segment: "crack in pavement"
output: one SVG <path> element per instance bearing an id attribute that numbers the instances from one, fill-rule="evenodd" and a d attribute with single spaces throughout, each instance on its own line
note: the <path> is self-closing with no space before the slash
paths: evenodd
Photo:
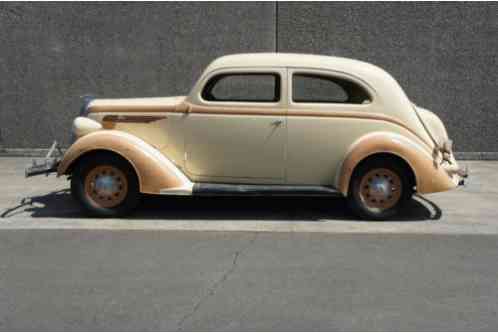
<path id="1" fill-rule="evenodd" d="M 216 281 L 212 286 L 208 288 L 208 292 L 197 301 L 192 309 L 189 313 L 182 317 L 177 326 L 180 330 L 185 322 L 189 319 L 194 316 L 201 306 L 207 299 L 215 294 L 218 289 L 228 278 L 235 270 L 237 267 L 239 257 L 249 248 L 254 244 L 259 233 L 255 231 L 254 235 L 245 248 L 238 250 L 234 253 L 231 266 L 222 274 L 221 278 Z"/>

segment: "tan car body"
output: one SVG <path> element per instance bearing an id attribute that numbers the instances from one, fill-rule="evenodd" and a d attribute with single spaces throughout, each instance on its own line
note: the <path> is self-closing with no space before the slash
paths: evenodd
<path id="1" fill-rule="evenodd" d="M 393 154 L 404 160 L 412 169 L 418 193 L 430 193 L 448 190 L 457 186 L 460 180 L 459 169 L 451 150 L 447 148 L 448 138 L 443 124 L 435 114 L 413 105 L 396 81 L 385 71 L 371 64 L 344 58 L 294 54 L 268 54 L 263 53 L 225 56 L 214 61 L 206 69 L 187 97 L 116 99 L 95 99 L 88 106 L 88 114 L 75 120 L 73 130 L 78 138 L 66 153 L 58 168 L 58 175 L 70 173 L 72 165 L 80 157 L 95 150 L 107 150 L 117 153 L 129 161 L 138 175 L 141 192 L 157 194 L 192 194 L 193 183 L 212 183 L 286 185 L 318 185 L 331 186 L 347 196 L 350 178 L 357 164 L 373 154 Z M 211 102 L 203 100 L 201 92 L 207 82 L 214 74 L 235 72 L 271 72 L 281 76 L 281 99 L 274 103 Z M 341 104 L 295 103 L 291 99 L 293 73 L 321 74 L 344 78 L 360 85 L 372 96 L 367 104 Z"/>

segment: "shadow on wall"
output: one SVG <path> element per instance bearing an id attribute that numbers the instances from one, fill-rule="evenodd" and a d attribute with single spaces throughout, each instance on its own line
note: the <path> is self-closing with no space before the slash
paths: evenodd
<path id="1" fill-rule="evenodd" d="M 126 219 L 199 220 L 237 220 L 242 222 L 251 220 L 316 222 L 328 220 L 356 220 L 349 210 L 345 199 L 338 197 L 170 197 L 146 195 L 137 211 Z M 83 218 L 84 213 L 72 198 L 68 189 L 44 195 L 24 198 L 19 204 L 4 211 L 0 217 L 7 218 L 19 215 L 28 215 L 34 218 L 48 217 L 71 218 Z M 420 196 L 414 196 L 405 209 L 402 216 L 396 218 L 397 221 L 415 222 L 440 219 L 442 215 L 440 208 L 432 202 Z"/>

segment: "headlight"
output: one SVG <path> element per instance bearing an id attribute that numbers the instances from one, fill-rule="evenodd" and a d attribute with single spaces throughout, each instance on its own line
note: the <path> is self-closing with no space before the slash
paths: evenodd
<path id="1" fill-rule="evenodd" d="M 74 135 L 78 138 L 88 134 L 99 130 L 102 129 L 102 125 L 96 121 L 85 117 L 78 117 L 73 121 L 73 125 L 72 130 Z"/>

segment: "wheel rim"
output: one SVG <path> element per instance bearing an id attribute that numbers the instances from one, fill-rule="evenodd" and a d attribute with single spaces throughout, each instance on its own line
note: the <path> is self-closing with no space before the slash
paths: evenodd
<path id="1" fill-rule="evenodd" d="M 378 168 L 370 171 L 362 178 L 360 185 L 360 197 L 365 206 L 369 209 L 379 211 L 383 211 L 395 206 L 400 199 L 402 191 L 402 186 L 400 177 L 391 170 L 383 168 Z"/>
<path id="2" fill-rule="evenodd" d="M 85 179 L 85 194 L 90 201 L 96 206 L 106 208 L 114 207 L 120 204 L 126 197 L 128 190 L 128 182 L 126 177 L 122 171 L 115 167 L 110 165 L 103 165 L 101 166 L 97 166 L 88 173 Z"/>

